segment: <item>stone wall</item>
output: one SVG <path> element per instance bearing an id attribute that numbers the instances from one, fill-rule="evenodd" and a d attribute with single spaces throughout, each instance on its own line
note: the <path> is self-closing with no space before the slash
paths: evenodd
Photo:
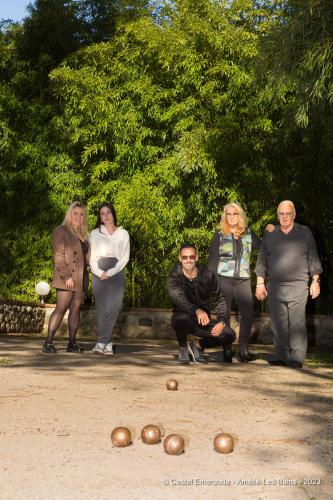
<path id="1" fill-rule="evenodd" d="M 118 339 L 122 338 L 127 339 L 175 339 L 175 335 L 171 327 L 171 317 L 172 311 L 164 309 L 134 308 L 130 310 L 123 311 L 120 315 L 114 331 L 114 338 Z M 312 317 L 307 317 L 307 325 L 310 345 L 327 346 L 333 347 L 333 316 L 316 315 Z M 251 343 L 264 344 L 272 344 L 273 340 L 269 316 L 266 312 L 255 316 L 251 337 Z M 81 315 L 81 322 L 79 332 L 79 336 L 93 336 L 97 337 L 97 328 L 95 307 L 82 308 Z M 237 313 L 231 313 L 231 327 L 235 330 L 238 338 L 239 330 L 239 317 Z M 52 312 L 54 306 L 46 305 L 46 315 L 44 329 L 46 333 L 49 314 Z M 60 330 L 61 333 L 67 334 L 67 322 L 65 317 Z"/>
<path id="2" fill-rule="evenodd" d="M 163 309 L 133 309 L 123 313 L 118 323 L 118 332 L 124 338 L 174 339 L 175 335 L 171 327 L 171 317 L 172 311 Z M 307 317 L 307 326 L 310 345 L 333 346 L 333 316 L 317 315 L 312 317 Z M 273 338 L 270 320 L 268 313 L 255 314 L 250 343 L 265 344 L 269 345 L 273 343 Z M 238 342 L 239 330 L 239 314 L 234 311 L 231 315 L 231 327 L 235 330 Z"/>
<path id="3" fill-rule="evenodd" d="M 24 302 L 0 300 L 0 333 L 7 333 L 13 332 L 20 333 L 27 333 L 31 332 L 42 333 L 45 321 L 45 311 L 44 304 L 31 302 Z"/>
<path id="4" fill-rule="evenodd" d="M 114 339 L 176 339 L 171 326 L 171 310 L 161 309 L 138 308 L 124 311 L 120 315 L 114 333 Z M 46 334 L 49 317 L 55 306 L 47 304 L 10 302 L 0 301 L 0 332 L 34 332 Z M 309 335 L 309 343 L 312 345 L 333 347 L 333 316 L 316 315 L 307 319 L 307 324 Z M 266 312 L 255 316 L 250 343 L 265 344 L 272 344 L 272 334 L 269 316 Z M 97 330 L 96 313 L 94 307 L 83 307 L 81 313 L 81 321 L 79 331 L 79 335 L 83 337 L 97 337 Z M 239 319 L 237 313 L 231 313 L 231 324 L 238 336 L 239 330 Z M 59 333 L 66 336 L 68 331 L 67 321 L 68 317 L 67 313 L 59 329 Z"/>

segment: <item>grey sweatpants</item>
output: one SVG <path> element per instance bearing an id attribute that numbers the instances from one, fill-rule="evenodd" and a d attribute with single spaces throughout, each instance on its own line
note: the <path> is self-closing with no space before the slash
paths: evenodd
<path id="1" fill-rule="evenodd" d="M 303 364 L 306 356 L 308 342 L 307 335 L 305 310 L 308 296 L 308 287 L 307 283 L 302 281 L 286 283 L 269 281 L 267 288 L 269 309 L 273 332 L 273 337 L 276 353 L 278 359 L 287 363 L 292 360 L 298 361 Z"/>
<path id="2" fill-rule="evenodd" d="M 112 333 L 119 314 L 123 306 L 123 299 L 125 288 L 125 274 L 123 270 L 117 274 L 106 280 L 102 280 L 95 275 L 92 276 L 92 288 L 95 299 L 98 325 L 98 337 L 97 341 L 100 343 L 106 344 L 112 341 Z"/>

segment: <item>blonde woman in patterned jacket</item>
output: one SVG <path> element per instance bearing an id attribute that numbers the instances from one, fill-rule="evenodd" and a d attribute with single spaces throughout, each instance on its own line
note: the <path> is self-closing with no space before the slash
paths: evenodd
<path id="1" fill-rule="evenodd" d="M 220 224 L 220 230 L 216 232 L 211 241 L 209 249 L 209 253 L 208 268 L 216 274 L 223 293 L 227 301 L 228 309 L 228 314 L 227 325 L 230 326 L 230 314 L 232 302 L 234 299 L 239 309 L 240 317 L 239 348 L 236 354 L 238 361 L 246 363 L 253 360 L 257 357 L 249 352 L 248 347 L 253 320 L 253 301 L 250 280 L 250 256 L 253 249 L 259 249 L 261 244 L 260 240 L 252 230 L 247 227 L 247 218 L 241 206 L 236 203 L 231 203 L 224 206 Z"/>

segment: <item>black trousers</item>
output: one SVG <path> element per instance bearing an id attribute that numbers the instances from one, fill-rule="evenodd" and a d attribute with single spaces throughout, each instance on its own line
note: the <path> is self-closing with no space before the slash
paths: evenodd
<path id="1" fill-rule="evenodd" d="M 253 321 L 253 301 L 251 288 L 249 279 L 238 279 L 226 277 L 219 275 L 218 279 L 220 287 L 227 301 L 228 315 L 227 323 L 230 327 L 230 315 L 233 298 L 238 306 L 240 316 L 239 345 L 240 349 L 247 349 L 249 342 Z"/>
<path id="2" fill-rule="evenodd" d="M 225 325 L 221 334 L 217 337 L 211 335 L 211 329 L 219 322 L 216 320 L 211 320 L 209 324 L 205 326 L 199 325 L 197 321 L 197 317 L 188 315 L 185 313 L 174 313 L 171 320 L 172 327 L 175 331 L 178 342 L 180 347 L 186 347 L 187 337 L 190 334 L 200 338 L 200 344 L 202 349 L 210 347 L 229 345 L 235 340 L 236 336 L 235 332 L 229 326 Z"/>

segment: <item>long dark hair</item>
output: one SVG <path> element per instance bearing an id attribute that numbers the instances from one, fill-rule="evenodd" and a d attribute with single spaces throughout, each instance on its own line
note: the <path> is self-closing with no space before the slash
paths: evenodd
<path id="1" fill-rule="evenodd" d="M 115 227 L 116 225 L 117 227 L 117 218 L 114 206 L 113 207 L 112 203 L 107 202 L 103 202 L 98 209 L 97 219 L 96 223 L 95 228 L 99 228 L 103 223 L 101 219 L 100 212 L 100 211 L 103 207 L 107 207 L 111 212 L 113 217 Z"/>

